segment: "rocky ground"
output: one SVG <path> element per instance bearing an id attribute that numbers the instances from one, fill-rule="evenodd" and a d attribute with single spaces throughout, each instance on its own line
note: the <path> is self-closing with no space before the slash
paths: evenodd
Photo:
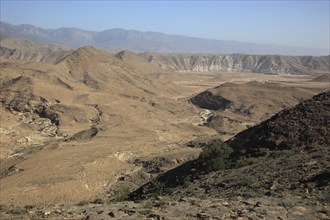
<path id="1" fill-rule="evenodd" d="M 225 198 L 229 200 L 239 197 L 245 198 L 243 200 L 262 198 L 269 200 L 278 199 L 284 202 L 295 204 L 287 210 L 291 210 L 299 202 L 300 206 L 306 211 L 314 205 L 313 218 L 319 217 L 316 210 L 325 208 L 325 219 L 329 219 L 330 187 L 330 155 L 329 140 L 330 134 L 328 125 L 330 120 L 329 110 L 330 91 L 319 94 L 309 100 L 303 102 L 291 109 L 284 110 L 268 120 L 237 135 L 227 143 L 234 148 L 228 159 L 228 166 L 217 170 L 209 170 L 210 166 L 206 160 L 200 158 L 186 163 L 161 175 L 154 181 L 145 185 L 136 191 L 130 194 L 130 198 L 137 201 L 148 199 L 160 195 L 166 195 L 178 200 L 182 197 L 213 198 Z M 292 216 L 288 218 L 303 219 L 299 217 Z M 284 140 L 283 134 L 290 135 Z M 265 141 L 267 135 L 272 136 Z M 227 158 L 218 158 L 219 161 Z M 313 219 L 310 215 L 307 219 Z M 291 132 L 295 134 L 290 136 Z"/>
<path id="2" fill-rule="evenodd" d="M 29 205 L 22 207 L 1 205 L 0 219 L 147 219 L 307 219 L 330 219 L 330 176 L 329 169 L 330 165 L 329 128 L 321 126 L 329 122 L 329 109 L 330 91 L 317 95 L 312 99 L 303 102 L 291 109 L 285 110 L 250 130 L 265 126 L 261 133 L 257 133 L 249 139 L 243 138 L 246 132 L 242 132 L 228 142 L 230 146 L 238 140 L 246 144 L 234 151 L 226 168 L 218 170 L 211 170 L 199 159 L 191 160 L 176 168 L 166 172 L 132 193 L 127 189 L 118 190 L 116 195 L 105 195 L 82 201 L 75 205 L 70 204 L 37 206 Z M 309 126 L 302 139 L 299 135 L 288 138 L 287 148 L 274 148 L 270 140 L 267 146 L 263 141 L 257 149 L 268 149 L 268 154 L 261 155 L 259 151 L 253 151 L 248 143 L 253 139 L 263 140 L 264 134 L 274 133 L 284 119 L 289 127 L 295 124 L 294 128 L 301 128 L 305 122 L 309 122 Z M 169 164 L 166 158 L 160 158 L 156 161 L 140 160 L 135 161 L 150 173 L 159 173 L 157 169 L 165 164 Z M 292 145 L 293 140 L 297 141 L 298 145 Z M 275 134 L 280 138 L 282 133 L 280 132 Z M 319 133 L 312 132 L 317 128 Z M 295 132 L 292 126 L 290 132 Z M 314 123 L 310 122 L 313 118 Z M 310 143 L 307 147 L 306 143 Z"/>
<path id="3" fill-rule="evenodd" d="M 305 196 L 288 196 L 284 198 L 268 197 L 256 197 L 252 198 L 236 197 L 231 199 L 215 198 L 210 198 L 183 197 L 174 200 L 170 197 L 165 196 L 151 199 L 140 202 L 125 201 L 121 202 L 105 202 L 99 199 L 89 202 L 82 202 L 76 205 L 69 205 L 47 206 L 38 207 L 28 206 L 10 209 L 7 207 L 1 207 L 0 219 L 7 219 L 103 219 L 178 219 L 197 219 L 201 220 L 222 219 L 235 219 L 239 220 L 252 219 L 304 219 L 309 220 L 318 219 L 329 220 L 330 210 L 329 205 L 325 203 L 317 202 Z"/>

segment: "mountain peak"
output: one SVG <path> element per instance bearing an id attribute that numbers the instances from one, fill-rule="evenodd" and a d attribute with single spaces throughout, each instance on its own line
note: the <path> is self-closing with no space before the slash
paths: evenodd
<path id="1" fill-rule="evenodd" d="M 86 46 L 79 48 L 58 62 L 58 64 L 61 63 L 65 62 L 69 63 L 73 62 L 74 63 L 84 63 L 103 62 L 111 60 L 114 60 L 114 57 L 109 53 L 101 49 L 96 48 L 92 46 Z"/>
<path id="2" fill-rule="evenodd" d="M 127 57 L 138 57 L 138 54 L 135 53 L 127 50 L 124 50 L 119 52 L 114 56 L 116 57 L 123 60 L 124 59 Z"/>

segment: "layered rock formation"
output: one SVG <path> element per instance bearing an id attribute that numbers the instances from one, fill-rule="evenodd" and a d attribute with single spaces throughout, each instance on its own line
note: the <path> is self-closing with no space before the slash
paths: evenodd
<path id="1" fill-rule="evenodd" d="M 325 73 L 329 73 L 329 56 L 314 57 L 312 56 L 291 56 L 269 55 L 249 55 L 239 54 L 225 55 L 203 54 L 162 54 L 149 52 L 143 54 L 144 58 L 153 64 L 167 70 L 182 71 L 189 71 L 204 72 L 211 71 L 234 72 L 250 72 L 270 74 L 302 74 Z"/>
<path id="2" fill-rule="evenodd" d="M 20 60 L 51 63 L 56 63 L 56 62 L 69 54 L 73 51 L 69 48 L 63 46 L 55 45 L 45 45 L 36 43 L 36 42 L 24 39 L 14 38 L 3 36 L 0 40 L 0 56 L 4 57 L 8 59 Z"/>

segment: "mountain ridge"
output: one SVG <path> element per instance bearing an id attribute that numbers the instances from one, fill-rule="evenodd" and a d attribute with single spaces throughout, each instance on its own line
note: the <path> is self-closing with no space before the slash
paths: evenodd
<path id="1" fill-rule="evenodd" d="M 147 52 L 142 54 L 149 62 L 164 69 L 168 70 L 188 72 L 190 71 L 197 72 L 219 71 L 228 72 L 249 72 L 275 74 L 300 74 L 323 73 L 329 73 L 330 56 L 321 56 L 317 57 L 313 56 L 293 56 L 271 55 L 256 55 L 236 54 L 228 55 L 206 54 L 164 54 L 149 52 Z"/>
<path id="2" fill-rule="evenodd" d="M 69 28 L 45 29 L 31 25 L 26 24 L 22 25 L 13 25 L 9 23 L 1 21 L 0 26 L 1 33 L 15 37 L 26 38 L 43 43 L 51 43 L 62 44 L 71 47 L 79 47 L 89 45 L 111 50 L 130 50 L 136 52 L 154 51 L 163 52 L 188 53 L 215 53 L 228 54 L 237 53 L 260 54 L 302 55 L 328 55 L 329 51 L 325 49 L 307 48 L 266 44 L 249 43 L 243 42 L 208 39 L 193 37 L 189 37 L 178 35 L 170 35 L 162 33 L 148 31 L 144 32 L 133 30 L 127 30 L 116 28 L 106 30 L 98 32 L 96 31 L 83 30 L 78 28 Z"/>
<path id="3" fill-rule="evenodd" d="M 295 74 L 299 75 L 306 74 L 322 74 L 329 75 L 330 56 L 293 56 L 271 55 L 257 55 L 235 54 L 230 55 L 208 54 L 194 54 L 190 53 L 186 54 L 161 53 L 155 52 L 135 53 L 127 50 L 123 50 L 117 53 L 111 53 L 122 60 L 129 66 L 140 69 L 142 71 L 152 73 L 167 71 L 192 72 L 250 72 L 268 74 Z M 49 63 L 56 63 L 63 58 L 73 52 L 73 49 L 64 46 L 51 44 L 43 44 L 30 40 L 10 37 L 5 35 L 1 35 L 0 42 L 0 56 L 13 60 L 34 61 L 39 61 Z"/>

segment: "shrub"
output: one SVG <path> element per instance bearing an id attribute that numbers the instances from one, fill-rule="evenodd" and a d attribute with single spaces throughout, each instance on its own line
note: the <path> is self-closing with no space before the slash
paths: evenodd
<path id="1" fill-rule="evenodd" d="M 233 151 L 233 149 L 226 144 L 222 142 L 217 141 L 210 144 L 203 148 L 203 149 L 198 159 L 199 162 L 204 166 L 206 170 L 210 171 L 214 171 L 223 169 L 228 168 L 229 164 L 229 157 L 230 155 Z"/>
<path id="2" fill-rule="evenodd" d="M 156 180 L 152 183 L 151 188 L 152 193 L 153 191 L 153 196 L 157 196 L 162 194 L 164 192 L 165 188 L 165 183 L 161 182 L 157 180 Z"/>
<path id="3" fill-rule="evenodd" d="M 235 166 L 236 167 L 242 167 L 250 165 L 257 164 L 264 161 L 265 159 L 265 157 L 244 157 L 240 158 L 240 159 L 236 161 Z"/>
<path id="4" fill-rule="evenodd" d="M 117 197 L 116 195 L 115 201 L 124 201 L 128 198 L 129 194 L 131 191 L 131 189 L 130 188 L 126 186 L 122 186 L 117 192 Z"/>
<path id="5" fill-rule="evenodd" d="M 98 198 L 94 200 L 93 203 L 96 204 L 104 204 L 104 201 L 100 198 Z"/>
<path id="6" fill-rule="evenodd" d="M 82 200 L 84 201 L 81 201 L 76 205 L 80 206 L 84 206 L 90 203 L 90 201 L 86 200 Z"/>

